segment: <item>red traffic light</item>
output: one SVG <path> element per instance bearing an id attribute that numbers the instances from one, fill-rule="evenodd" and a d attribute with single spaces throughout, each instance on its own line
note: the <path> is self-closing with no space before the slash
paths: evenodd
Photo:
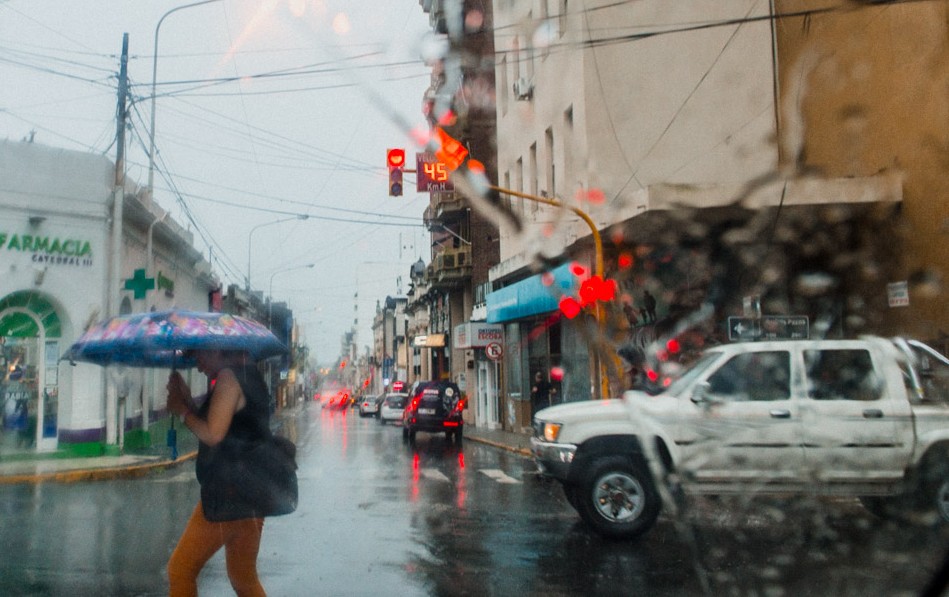
<path id="1" fill-rule="evenodd" d="M 404 168 L 405 164 L 405 150 L 401 148 L 391 148 L 387 150 L 387 166 L 390 168 Z"/>

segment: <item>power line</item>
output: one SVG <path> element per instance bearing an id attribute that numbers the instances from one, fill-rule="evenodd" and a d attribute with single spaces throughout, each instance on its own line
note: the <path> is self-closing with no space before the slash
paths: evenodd
<path id="1" fill-rule="evenodd" d="M 212 183 L 178 174 L 178 178 L 228 191 L 240 192 L 254 197 L 292 204 L 304 206 L 312 208 L 366 216 L 381 217 L 392 219 L 400 219 L 418 222 L 418 218 L 411 216 L 403 216 L 395 214 L 387 214 L 320 205 L 315 205 L 310 203 L 263 194 L 257 193 L 234 187 L 231 187 L 217 183 Z"/>
<path id="2" fill-rule="evenodd" d="M 357 224 L 365 224 L 377 226 L 381 226 L 415 228 L 420 228 L 425 227 L 424 223 L 416 221 L 412 222 L 371 221 L 320 215 L 314 214 L 254 206 L 218 199 L 203 196 L 191 193 L 181 193 L 182 196 L 201 201 L 234 207 L 246 210 L 272 214 L 277 215 L 296 216 L 307 219 Z"/>

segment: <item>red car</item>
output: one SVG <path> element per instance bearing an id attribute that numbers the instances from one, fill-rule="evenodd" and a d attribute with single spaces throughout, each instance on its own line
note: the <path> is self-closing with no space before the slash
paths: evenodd
<path id="1" fill-rule="evenodd" d="M 354 400 L 349 391 L 344 389 L 342 389 L 332 393 L 323 393 L 323 407 L 335 410 L 344 410 L 348 408 L 353 404 Z"/>

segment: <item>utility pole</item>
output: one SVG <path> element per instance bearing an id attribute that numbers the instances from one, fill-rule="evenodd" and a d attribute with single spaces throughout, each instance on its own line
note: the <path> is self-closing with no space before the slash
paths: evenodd
<path id="1" fill-rule="evenodd" d="M 128 86 L 127 75 L 129 34 L 124 32 L 118 84 L 118 97 L 116 139 L 116 159 L 112 204 L 111 257 L 106 294 L 107 316 L 119 315 L 119 291 L 122 267 L 122 244 L 125 174 L 125 134 L 127 115 L 127 104 Z M 106 391 L 106 443 L 120 451 L 123 438 L 119 436 L 124 430 L 124 412 L 119 407 L 119 398 L 117 394 L 117 384 L 110 383 L 104 368 L 102 375 L 102 381 Z"/>
<path id="2" fill-rule="evenodd" d="M 118 314 L 118 291 L 121 273 L 121 246 L 123 219 L 125 175 L 125 134 L 127 115 L 127 95 L 128 91 L 127 72 L 129 35 L 124 33 L 118 84 L 118 103 L 116 115 L 116 157 L 113 193 L 110 280 L 107 299 L 107 315 L 113 316 Z"/>

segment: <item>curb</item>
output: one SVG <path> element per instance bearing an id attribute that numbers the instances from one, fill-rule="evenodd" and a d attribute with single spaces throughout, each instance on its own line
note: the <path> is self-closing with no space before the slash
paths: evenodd
<path id="1" fill-rule="evenodd" d="M 475 436 L 470 435 L 466 435 L 465 439 L 477 442 L 500 449 L 515 453 L 528 458 L 532 457 L 532 453 L 529 449 L 512 446 L 498 442 Z"/>
<path id="2" fill-rule="evenodd" d="M 141 478 L 155 471 L 163 470 L 176 467 L 184 463 L 195 459 L 198 451 L 193 451 L 179 457 L 175 460 L 167 460 L 138 465 L 96 468 L 44 473 L 34 473 L 0 476 L 0 485 L 32 484 L 47 482 L 70 483 L 105 480 Z M 529 449 L 513 446 L 473 435 L 466 435 L 465 439 L 517 454 L 526 458 L 531 458 L 532 454 Z"/>
<path id="3" fill-rule="evenodd" d="M 134 478 L 142 477 L 154 471 L 172 468 L 196 458 L 197 450 L 181 456 L 175 460 L 169 460 L 137 465 L 114 467 L 85 469 L 44 473 L 36 473 L 13 475 L 0 477 L 0 485 L 5 485 L 50 482 L 70 483 L 88 481 Z"/>

